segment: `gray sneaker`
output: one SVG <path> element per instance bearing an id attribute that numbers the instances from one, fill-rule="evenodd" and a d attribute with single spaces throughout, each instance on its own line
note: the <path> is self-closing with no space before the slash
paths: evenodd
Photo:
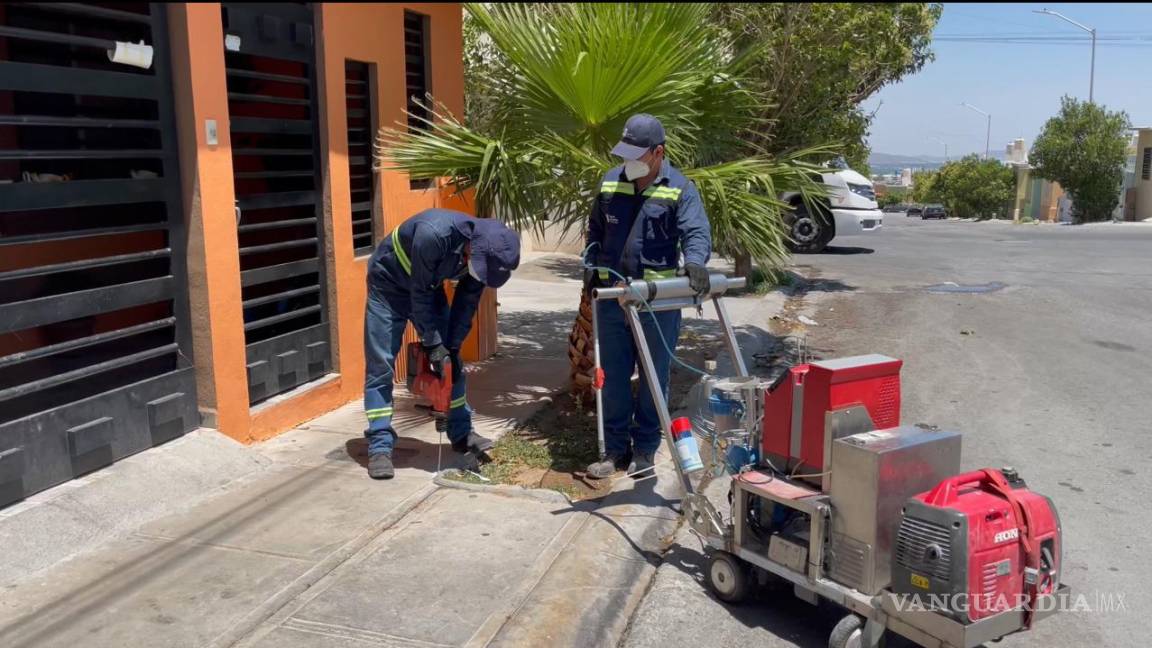
<path id="1" fill-rule="evenodd" d="M 620 457 L 612 455 L 605 455 L 598 461 L 589 465 L 587 469 L 587 476 L 593 479 L 604 479 L 612 477 L 618 470 L 622 470 L 628 465 L 629 457 Z"/>
<path id="2" fill-rule="evenodd" d="M 637 452 L 634 456 L 633 460 L 628 467 L 627 472 L 635 479 L 641 479 L 655 476 L 654 465 L 654 452 L 649 453 Z"/>
<path id="3" fill-rule="evenodd" d="M 370 456 L 368 466 L 368 474 L 373 479 L 390 479 L 394 477 L 395 473 L 391 455 L 387 453 L 379 453 Z"/>

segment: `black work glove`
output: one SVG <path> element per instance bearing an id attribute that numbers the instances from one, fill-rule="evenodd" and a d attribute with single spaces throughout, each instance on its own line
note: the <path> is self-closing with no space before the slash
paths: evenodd
<path id="1" fill-rule="evenodd" d="M 689 280 L 691 289 L 695 292 L 696 296 L 707 296 L 710 292 L 710 275 L 708 270 L 703 266 L 696 264 L 688 264 L 684 267 Z"/>
<path id="2" fill-rule="evenodd" d="M 424 349 L 430 363 L 432 372 L 439 378 L 443 378 L 443 367 L 446 361 L 450 359 L 450 351 L 442 344 L 432 346 L 425 346 Z"/>

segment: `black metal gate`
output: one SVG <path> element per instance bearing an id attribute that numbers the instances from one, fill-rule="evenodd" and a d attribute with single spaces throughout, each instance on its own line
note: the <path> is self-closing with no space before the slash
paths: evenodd
<path id="1" fill-rule="evenodd" d="M 182 214 L 164 4 L 135 3 L 117 7 L 71 3 L 5 3 L 0 6 L 0 507 L 178 436 L 198 425 L 189 336 Z M 153 47 L 151 66 L 139 67 L 109 61 L 116 44 L 141 41 Z"/>
<path id="2" fill-rule="evenodd" d="M 250 402 L 255 403 L 325 375 L 331 368 L 321 213 L 321 184 L 314 54 L 313 10 L 309 5 L 281 3 L 224 3 L 222 7 L 224 25 L 229 109 L 236 195 Z"/>

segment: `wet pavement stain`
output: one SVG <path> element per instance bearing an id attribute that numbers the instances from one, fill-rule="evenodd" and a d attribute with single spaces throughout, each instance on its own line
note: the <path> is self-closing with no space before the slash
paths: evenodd
<path id="1" fill-rule="evenodd" d="M 930 285 L 924 288 L 930 293 L 947 294 L 955 293 L 966 294 L 978 294 L 989 293 L 999 291 L 1007 287 L 1006 284 L 999 282 L 991 282 L 983 284 L 960 284 L 953 282 L 945 282 L 943 283 Z"/>
<path id="2" fill-rule="evenodd" d="M 1136 348 L 1129 345 L 1110 341 L 1097 340 L 1092 342 L 1099 347 L 1115 351 L 1132 352 L 1136 351 Z"/>

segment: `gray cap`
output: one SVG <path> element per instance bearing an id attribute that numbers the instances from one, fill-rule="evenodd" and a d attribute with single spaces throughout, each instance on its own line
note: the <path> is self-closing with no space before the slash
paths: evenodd
<path id="1" fill-rule="evenodd" d="M 626 123 L 621 140 L 616 144 L 611 153 L 625 160 L 636 160 L 654 147 L 665 143 L 665 131 L 660 121 L 652 115 L 642 113 L 631 116 Z"/>

